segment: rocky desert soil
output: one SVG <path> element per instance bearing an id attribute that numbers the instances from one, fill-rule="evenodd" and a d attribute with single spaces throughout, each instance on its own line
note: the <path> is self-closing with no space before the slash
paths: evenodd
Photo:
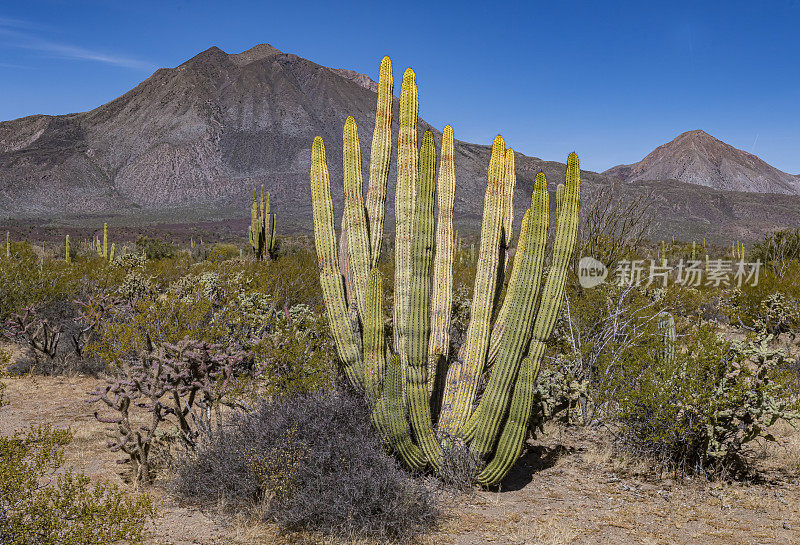
<path id="1" fill-rule="evenodd" d="M 555 429 L 531 445 L 501 491 L 480 491 L 448 500 L 448 515 L 437 532 L 424 538 L 421 543 L 465 545 L 491 544 L 726 544 L 800 544 L 800 430 L 785 428 L 782 443 L 757 448 L 759 478 L 746 482 L 711 482 L 701 478 L 681 479 L 655 475 L 646 466 L 629 463 L 611 455 L 601 430 L 586 431 Z M 101 382 L 95 378 L 26 376 L 6 379 L 8 406 L 0 410 L 0 433 L 8 434 L 38 423 L 73 429 L 74 439 L 67 449 L 67 463 L 95 479 L 104 478 L 135 494 L 135 487 L 126 480 L 125 466 L 116 464 L 117 455 L 105 449 L 106 425 L 97 422 L 92 414 L 97 407 L 86 401 L 88 393 Z M 322 536 L 303 534 L 281 534 L 275 527 L 239 519 L 226 519 L 174 501 L 159 484 L 149 489 L 161 512 L 153 527 L 150 541 L 153 545 L 327 543 Z"/>

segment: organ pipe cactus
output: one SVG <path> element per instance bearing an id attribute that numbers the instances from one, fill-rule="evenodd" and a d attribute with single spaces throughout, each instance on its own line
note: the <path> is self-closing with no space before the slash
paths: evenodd
<path id="1" fill-rule="evenodd" d="M 367 197 L 364 201 L 360 147 L 355 119 L 348 117 L 343 134 L 343 165 L 345 202 L 341 234 L 336 233 L 325 144 L 319 136 L 312 142 L 311 183 L 316 248 L 324 303 L 337 351 L 350 384 L 366 393 L 373 425 L 409 468 L 438 470 L 442 466 L 446 443 L 462 442 L 488 463 L 474 478 L 480 485 L 497 485 L 516 461 L 525 442 L 537 378 L 545 347 L 560 309 L 577 233 L 581 175 L 576 154 L 569 155 L 565 183 L 557 187 L 556 227 L 550 270 L 542 280 L 550 220 L 547 182 L 544 173 L 537 174 L 530 206 L 524 215 L 513 259 L 509 250 L 513 229 L 513 197 L 516 181 L 514 155 L 499 135 L 493 143 L 489 167 L 471 313 L 462 357 L 454 358 L 450 351 L 449 331 L 452 307 L 453 263 L 457 237 L 453 232 L 453 206 L 455 190 L 454 137 L 450 125 L 442 133 L 438 175 L 434 133 L 425 131 L 419 148 L 417 128 L 418 99 L 415 74 L 410 68 L 405 72 L 400 94 L 395 200 L 395 259 L 392 336 L 386 335 L 383 307 L 383 276 L 376 266 L 380 258 L 391 143 L 391 97 L 393 92 L 391 61 L 382 59 Z"/>
<path id="2" fill-rule="evenodd" d="M 68 265 L 71 261 L 70 250 L 70 244 L 69 235 L 66 235 L 65 242 L 65 260 Z"/>
<path id="3" fill-rule="evenodd" d="M 253 189 L 253 203 L 251 207 L 251 221 L 248 230 L 248 238 L 254 253 L 254 257 L 259 261 L 272 259 L 275 253 L 276 227 L 276 216 L 270 212 L 271 206 L 269 193 L 265 193 L 262 184 L 260 196 L 260 206 L 257 197 L 257 190 Z"/>

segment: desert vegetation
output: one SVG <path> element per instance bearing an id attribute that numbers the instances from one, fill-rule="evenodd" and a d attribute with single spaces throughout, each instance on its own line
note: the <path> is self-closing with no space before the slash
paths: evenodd
<path id="1" fill-rule="evenodd" d="M 365 197 L 357 127 L 350 117 L 343 128 L 344 211 L 337 233 L 324 141 L 314 140 L 310 165 L 315 237 L 277 234 L 268 194 L 254 195 L 248 232 L 238 243 L 174 242 L 167 236 L 114 241 L 113 227 L 103 226 L 103 235 L 49 247 L 8 236 L 0 258 L 0 364 L 13 398 L 0 412 L 0 541 L 16 544 L 179 542 L 153 497 L 162 498 L 165 510 L 196 508 L 227 527 L 224 542 L 260 542 L 263 528 L 273 528 L 273 542 L 441 542 L 470 527 L 476 500 L 500 502 L 505 490 L 520 490 L 540 472 L 556 495 L 559 458 L 572 460 L 586 479 L 600 471 L 606 484 L 637 478 L 656 488 L 738 486 L 756 496 L 766 489 L 799 501 L 800 439 L 794 428 L 800 407 L 797 333 L 800 327 L 800 260 L 796 231 L 777 232 L 750 247 L 740 241 L 721 247 L 698 241 L 648 240 L 648 200 L 581 202 L 579 158 L 569 155 L 564 183 L 551 188 L 540 172 L 519 228 L 514 227 L 515 154 L 498 136 L 489 162 L 482 227 L 468 245 L 453 228 L 453 203 L 456 190 L 452 127 L 444 128 L 438 153 L 430 131 L 417 143 L 417 91 L 413 70 L 405 73 L 401 87 L 394 236 L 383 233 L 392 144 L 392 67 L 388 57 L 382 61 L 367 192 Z M 70 427 L 3 425 L 4 414 L 44 412 L 20 389 L 25 380 L 53 381 L 82 376 L 81 408 L 86 417 Z M 593 542 L 591 525 L 559 527 L 543 512 L 532 518 L 520 503 L 501 517 L 517 529 L 507 542 Z M 82 474 L 65 455 L 75 434 L 118 463 L 120 484 Z M 587 287 L 581 276 L 581 258 L 589 256 L 608 268 L 606 281 Z M 770 536 L 776 544 L 797 529 L 795 519 L 784 518 Z M 572 498 L 584 507 L 596 487 L 585 482 Z M 758 261 L 757 275 L 736 274 L 736 265 Z M 17 424 L 38 421 L 23 414 Z"/>

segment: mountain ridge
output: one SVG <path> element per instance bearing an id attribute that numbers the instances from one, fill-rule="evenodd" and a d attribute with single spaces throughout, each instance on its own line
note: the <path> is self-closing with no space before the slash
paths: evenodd
<path id="1" fill-rule="evenodd" d="M 800 176 L 786 173 L 770 165 L 755 155 L 722 142 L 700 129 L 683 132 L 671 141 L 659 146 L 637 163 L 615 166 L 603 172 L 605 175 L 625 181 L 658 180 L 678 180 L 723 190 L 769 193 L 800 194 Z"/>
<path id="2" fill-rule="evenodd" d="M 130 91 L 90 111 L 55 116 L 35 115 L 0 123 L 0 219 L 41 218 L 53 221 L 71 217 L 109 215 L 129 217 L 236 218 L 247 216 L 253 188 L 262 184 L 272 195 L 272 204 L 284 228 L 309 229 L 312 211 L 308 185 L 311 143 L 316 135 L 322 136 L 326 144 L 334 202 L 338 209 L 343 201 L 341 136 L 346 117 L 352 114 L 358 124 L 363 164 L 368 166 L 376 99 L 372 78 L 346 69 L 331 69 L 264 43 L 232 55 L 213 45 L 174 68 L 161 68 Z M 697 208 L 695 203 L 683 202 L 671 187 L 655 187 L 633 180 L 625 188 L 630 197 L 654 191 L 667 198 L 658 209 L 663 225 L 702 215 L 701 225 L 719 224 L 732 232 L 760 234 L 780 224 L 751 223 L 723 198 L 719 208 Z M 480 223 L 490 147 L 456 140 L 455 157 L 457 181 L 455 216 L 460 223 L 477 229 Z M 514 202 L 517 222 L 530 199 L 536 172 L 544 170 L 552 190 L 564 178 L 565 164 L 516 153 L 518 184 Z M 583 169 L 582 176 L 586 206 L 615 183 L 613 178 Z M 386 216 L 393 217 L 395 166 L 390 171 Z M 439 147 L 442 133 L 420 118 L 417 131 L 431 130 Z M 393 133 L 396 140 L 399 100 L 394 99 Z M 800 211 L 784 220 L 800 225 Z M 755 197 L 759 207 L 770 205 Z"/>

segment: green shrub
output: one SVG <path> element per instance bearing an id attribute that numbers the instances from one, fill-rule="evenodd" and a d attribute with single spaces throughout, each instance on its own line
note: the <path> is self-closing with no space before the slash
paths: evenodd
<path id="1" fill-rule="evenodd" d="M 778 374 L 783 362 L 783 352 L 768 348 L 771 337 L 743 342 L 731 342 L 720 337 L 713 326 L 705 323 L 689 333 L 683 350 L 677 349 L 674 358 L 661 358 L 654 354 L 649 358 L 626 366 L 616 379 L 619 383 L 616 389 L 619 423 L 617 438 L 619 446 L 630 453 L 655 458 L 662 467 L 691 472 L 702 471 L 712 474 L 728 472 L 735 475 L 743 475 L 748 469 L 745 446 L 755 439 L 774 440 L 768 428 L 779 420 L 790 421 L 798 417 L 789 410 L 789 395 Z"/>
<path id="2" fill-rule="evenodd" d="M 44 426 L 33 428 L 25 434 L 17 432 L 11 436 L 0 436 L 0 543 L 7 545 L 101 545 L 122 542 L 132 545 L 141 543 L 145 536 L 145 525 L 156 513 L 147 494 L 129 498 L 120 489 L 102 482 L 92 483 L 85 475 L 62 468 L 64 460 L 63 450 L 71 438 L 70 432 Z M 4 385 L 0 382 L 0 406 L 2 406 L 2 392 Z"/>
<path id="3" fill-rule="evenodd" d="M 158 238 L 153 238 L 142 235 L 140 235 L 135 242 L 138 253 L 144 253 L 148 260 L 155 260 L 172 257 L 176 256 L 179 252 L 179 248 L 169 241 Z"/>

